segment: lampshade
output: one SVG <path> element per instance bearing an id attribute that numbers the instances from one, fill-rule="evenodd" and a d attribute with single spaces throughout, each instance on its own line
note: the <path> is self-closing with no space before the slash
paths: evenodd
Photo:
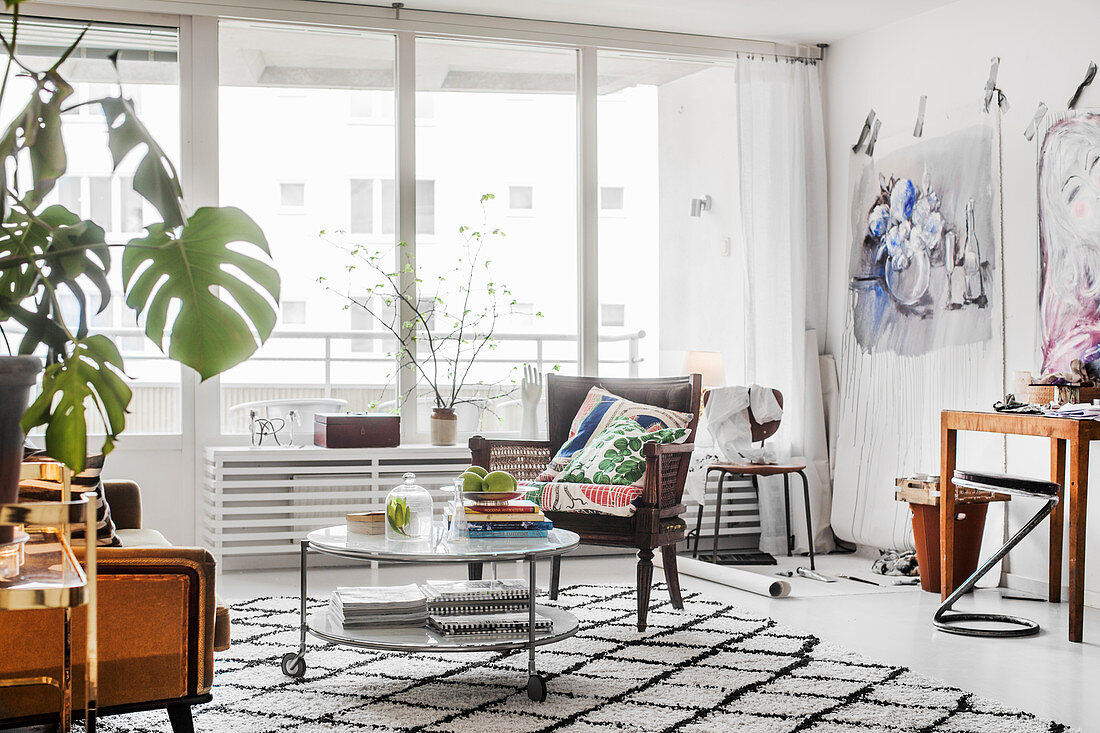
<path id="1" fill-rule="evenodd" d="M 705 351 L 688 351 L 685 356 L 682 370 L 684 374 L 699 373 L 702 377 L 702 386 L 709 387 L 724 385 L 725 377 L 723 358 L 721 352 Z"/>

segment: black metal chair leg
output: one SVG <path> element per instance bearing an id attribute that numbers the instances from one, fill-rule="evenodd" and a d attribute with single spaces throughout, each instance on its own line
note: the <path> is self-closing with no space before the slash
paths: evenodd
<path id="1" fill-rule="evenodd" d="M 173 733 L 195 733 L 191 708 L 190 704 L 167 705 L 167 711 Z"/>
<path id="2" fill-rule="evenodd" d="M 803 470 L 798 472 L 802 479 L 804 491 L 804 497 L 807 537 L 808 541 L 808 549 L 810 565 L 811 570 L 815 570 L 814 534 L 812 524 L 808 479 Z"/>
<path id="3" fill-rule="evenodd" d="M 720 524 L 722 515 L 722 505 L 724 482 L 727 473 L 724 471 L 720 473 L 717 491 L 717 496 L 715 508 L 715 522 L 713 534 L 713 564 L 718 564 L 718 553 Z"/>
<path id="4" fill-rule="evenodd" d="M 692 554 L 693 559 L 697 558 L 698 554 L 699 543 L 701 532 L 701 527 L 706 495 L 706 484 L 709 483 L 709 476 L 712 471 L 708 469 L 705 474 L 703 495 L 698 508 L 697 515 L 694 540 Z"/>
<path id="5" fill-rule="evenodd" d="M 784 495 L 785 517 L 785 521 L 787 545 L 787 556 L 791 557 L 793 552 L 794 540 L 791 525 L 791 516 L 789 486 L 789 474 L 783 474 Z"/>

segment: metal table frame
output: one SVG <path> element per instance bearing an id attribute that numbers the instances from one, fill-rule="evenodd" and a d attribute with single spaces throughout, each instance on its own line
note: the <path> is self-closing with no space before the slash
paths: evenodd
<path id="1" fill-rule="evenodd" d="M 568 543 L 551 547 L 520 548 L 480 552 L 473 550 L 463 553 L 403 553 L 395 550 L 366 548 L 344 549 L 311 542 L 307 537 L 300 542 L 300 638 L 298 651 L 284 654 L 281 661 L 282 671 L 289 676 L 302 677 L 306 670 L 305 658 L 309 633 L 324 641 L 363 648 L 415 653 L 420 652 L 453 653 L 515 650 L 524 648 L 528 649 L 528 697 L 535 701 L 544 701 L 547 693 L 546 681 L 536 670 L 536 647 L 556 642 L 575 635 L 579 627 L 573 614 L 556 609 L 548 609 L 551 615 L 569 625 L 563 631 L 537 634 L 535 629 L 536 603 L 536 576 L 537 560 L 566 554 L 578 546 L 580 538 L 574 533 L 556 528 L 555 533 L 564 534 Z M 359 561 L 385 561 L 415 563 L 453 562 L 457 563 L 523 560 L 528 562 L 529 588 L 529 626 L 527 638 L 497 639 L 479 637 L 444 645 L 424 645 L 394 644 L 327 633 L 310 625 L 308 610 L 308 558 L 310 550 L 325 555 Z M 437 523 L 433 528 L 434 546 L 439 545 L 441 526 Z"/>

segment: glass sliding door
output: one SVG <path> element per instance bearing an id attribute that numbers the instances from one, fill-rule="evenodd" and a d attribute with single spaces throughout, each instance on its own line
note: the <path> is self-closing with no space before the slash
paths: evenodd
<path id="1" fill-rule="evenodd" d="M 521 416 L 515 390 L 525 362 L 545 372 L 576 373 L 578 358 L 577 319 L 577 50 L 463 41 L 419 39 L 416 45 L 416 137 L 417 221 L 416 256 L 421 302 L 435 303 L 437 328 L 446 339 L 441 350 L 459 358 L 464 403 L 459 407 L 459 432 L 518 430 Z M 434 395 L 420 385 L 418 424 L 423 432 Z M 469 358 L 487 333 L 494 335 L 467 373 Z M 442 379 L 454 390 L 454 374 Z M 473 263 L 473 280 L 466 279 Z"/>
<path id="2" fill-rule="evenodd" d="M 394 92 L 395 37 L 391 35 L 339 29 L 225 21 L 220 24 L 220 196 L 222 204 L 239 206 L 255 218 L 265 232 L 282 277 L 282 312 L 274 335 L 255 357 L 221 376 L 222 433 L 246 432 L 247 413 L 232 406 L 258 400 L 323 397 L 345 398 L 351 411 L 395 408 L 395 340 L 387 334 L 396 313 L 374 289 L 393 268 L 395 199 Z M 367 256 L 381 252 L 380 271 L 371 267 Z"/>
<path id="3" fill-rule="evenodd" d="M 732 67 L 709 60 L 672 59 L 637 53 L 602 51 L 598 54 L 598 204 L 600 374 L 610 376 L 651 376 L 680 373 L 685 351 L 716 350 L 744 342 L 742 292 L 743 257 L 740 244 L 735 117 L 735 75 Z M 740 369 L 739 352 L 725 354 L 727 370 Z M 710 204 L 693 208 L 692 199 L 707 200 Z"/>

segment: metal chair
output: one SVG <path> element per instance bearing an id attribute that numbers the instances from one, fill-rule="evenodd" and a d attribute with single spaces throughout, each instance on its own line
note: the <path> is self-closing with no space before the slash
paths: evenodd
<path id="1" fill-rule="evenodd" d="M 975 587 L 976 583 L 1049 515 L 1058 503 L 1059 484 L 1053 482 L 1012 476 L 1003 474 L 956 470 L 953 479 L 954 486 L 979 490 L 1045 499 L 1043 507 L 988 560 L 960 585 L 941 605 L 934 614 L 933 625 L 941 631 L 961 635 L 991 637 L 1022 637 L 1038 633 L 1039 625 L 1030 619 L 1004 614 L 953 611 L 952 606 L 956 601 Z M 979 628 L 961 625 L 966 622 L 977 622 L 1006 624 L 1009 628 Z"/>

